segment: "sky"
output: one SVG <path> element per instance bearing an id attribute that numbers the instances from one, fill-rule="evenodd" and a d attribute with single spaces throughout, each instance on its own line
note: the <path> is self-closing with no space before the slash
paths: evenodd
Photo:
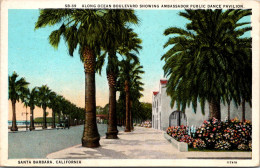
<path id="1" fill-rule="evenodd" d="M 16 71 L 20 77 L 25 77 L 30 84 L 29 87 L 41 86 L 47 84 L 50 88 L 50 89 L 63 96 L 80 107 L 84 107 L 84 72 L 83 65 L 76 50 L 74 53 L 74 57 L 69 56 L 66 45 L 62 39 L 57 51 L 48 43 L 48 35 L 58 27 L 47 27 L 35 30 L 34 27 L 39 15 L 39 10 L 33 9 L 28 10 L 22 9 L 9 9 L 8 14 L 8 73 L 9 75 Z M 140 21 L 139 25 L 133 26 L 134 30 L 143 41 L 142 45 L 143 49 L 139 52 L 140 61 L 144 68 L 145 74 L 142 75 L 144 86 L 144 96 L 140 101 L 147 102 L 152 102 L 152 91 L 158 90 L 159 84 L 159 80 L 164 77 L 162 67 L 164 62 L 160 60 L 161 56 L 165 53 L 163 46 L 168 38 L 163 35 L 164 30 L 171 26 L 183 27 L 187 22 L 176 14 L 180 11 L 174 10 L 136 10 L 136 13 Z M 96 73 L 96 97 L 97 105 L 103 106 L 108 103 L 108 87 L 105 70 L 104 67 L 101 76 Z"/>
<path id="2" fill-rule="evenodd" d="M 40 86 L 47 84 L 51 90 L 63 96 L 70 101 L 80 107 L 84 107 L 85 85 L 85 76 L 82 62 L 81 62 L 77 51 L 74 52 L 74 57 L 69 56 L 66 45 L 62 39 L 58 48 L 59 49 L 54 49 L 49 43 L 48 38 L 50 33 L 59 27 L 47 27 L 35 30 L 34 27 L 39 15 L 39 9 L 9 9 L 8 14 L 8 74 L 10 75 L 15 71 L 21 77 L 25 77 L 28 82 L 30 83 L 29 88 Z M 183 28 L 187 24 L 187 20 L 179 16 L 179 10 L 136 10 L 136 13 L 140 21 L 140 22 L 137 26 L 133 26 L 134 30 L 142 40 L 142 49 L 139 54 L 140 61 L 144 68 L 145 74 L 142 75 L 144 86 L 144 95 L 141 99 L 142 102 L 152 102 L 152 92 L 159 90 L 159 80 L 164 78 L 162 68 L 165 62 L 160 60 L 162 55 L 170 48 L 163 49 L 163 46 L 169 38 L 163 35 L 165 29 L 173 26 Z M 97 105 L 102 106 L 106 105 L 108 102 L 108 85 L 105 70 L 105 64 L 101 76 L 96 73 L 96 99 Z"/>

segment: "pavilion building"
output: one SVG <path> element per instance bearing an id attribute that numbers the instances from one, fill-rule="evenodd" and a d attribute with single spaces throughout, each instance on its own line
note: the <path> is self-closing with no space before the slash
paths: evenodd
<path id="1" fill-rule="evenodd" d="M 191 106 L 186 108 L 185 113 L 181 111 L 178 111 L 176 106 L 175 104 L 173 108 L 171 108 L 170 104 L 171 98 L 167 95 L 166 90 L 167 79 L 161 79 L 159 85 L 159 91 L 154 91 L 152 97 L 152 127 L 156 129 L 162 130 L 166 130 L 169 126 L 186 125 L 193 126 L 200 126 L 203 122 L 204 120 L 208 120 L 209 118 L 209 107 L 207 102 L 205 105 L 205 115 L 202 114 L 201 109 L 199 102 L 198 103 L 196 113 L 194 111 Z M 240 106 L 237 108 L 232 102 L 230 105 L 230 119 L 237 118 L 241 121 L 242 115 L 242 107 Z M 228 109 L 227 105 L 221 104 L 221 119 L 222 121 L 227 119 L 228 113 Z M 252 110 L 248 103 L 246 103 L 245 106 L 245 113 L 246 120 L 252 120 Z"/>

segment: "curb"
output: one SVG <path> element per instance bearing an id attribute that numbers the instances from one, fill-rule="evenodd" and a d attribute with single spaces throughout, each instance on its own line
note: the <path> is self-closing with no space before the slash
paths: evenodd
<path id="1" fill-rule="evenodd" d="M 176 147 L 180 152 L 188 152 L 188 144 L 183 142 L 179 142 L 170 136 L 166 133 L 164 133 L 164 138 L 172 144 L 172 146 Z"/>

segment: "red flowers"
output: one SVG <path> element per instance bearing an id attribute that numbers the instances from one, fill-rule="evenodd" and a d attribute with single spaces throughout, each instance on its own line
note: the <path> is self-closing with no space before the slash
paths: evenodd
<path id="1" fill-rule="evenodd" d="M 181 127 L 175 126 L 167 128 L 167 133 L 178 141 L 188 143 L 190 147 L 197 148 L 217 149 L 224 150 L 236 149 L 243 150 L 252 150 L 251 134 L 252 136 L 252 126 L 250 121 L 242 122 L 235 118 L 229 121 L 223 122 L 217 120 L 213 118 L 213 119 L 208 121 L 204 121 L 201 127 L 200 127 L 193 131 L 195 132 L 190 134 L 190 128 L 186 126 L 179 126 Z"/>

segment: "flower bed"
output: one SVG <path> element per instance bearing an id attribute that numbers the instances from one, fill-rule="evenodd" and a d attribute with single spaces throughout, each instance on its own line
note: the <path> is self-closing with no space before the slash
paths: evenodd
<path id="1" fill-rule="evenodd" d="M 213 118 L 213 119 L 209 121 L 205 121 L 200 127 L 196 129 L 194 133 L 190 133 L 190 128 L 186 126 L 175 126 L 167 128 L 167 134 L 171 136 L 178 141 L 188 143 L 190 148 L 208 149 L 229 150 L 236 150 L 234 149 L 243 150 L 252 150 L 252 141 L 251 137 L 252 133 L 252 126 L 250 121 L 242 122 L 236 119 L 230 121 L 222 122 L 217 120 Z"/>
<path id="2" fill-rule="evenodd" d="M 140 126 L 142 127 L 151 128 L 152 126 L 151 121 L 144 121 L 146 122 L 142 122 Z"/>
<path id="3" fill-rule="evenodd" d="M 189 144 L 189 145 L 193 142 L 193 138 L 190 138 L 192 137 L 188 135 L 188 127 L 186 126 L 180 125 L 182 126 L 176 126 L 168 127 L 167 131 L 166 131 L 168 135 L 172 136 L 174 139 L 180 142 L 185 142 Z"/>

